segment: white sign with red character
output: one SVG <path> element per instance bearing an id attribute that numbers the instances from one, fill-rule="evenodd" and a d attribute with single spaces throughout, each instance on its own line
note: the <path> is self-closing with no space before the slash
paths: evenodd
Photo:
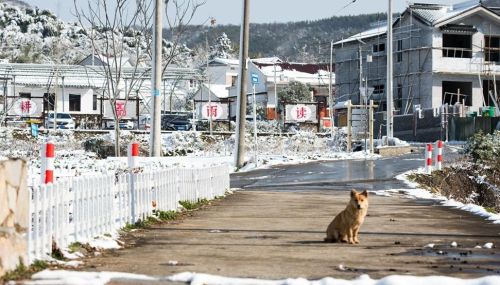
<path id="1" fill-rule="evenodd" d="M 212 120 L 225 119 L 224 116 L 228 117 L 227 116 L 227 111 L 226 113 L 222 105 L 218 103 L 207 103 L 201 105 L 201 114 L 203 119 L 208 119 L 212 118 Z"/>
<path id="2" fill-rule="evenodd" d="M 127 114 L 126 110 L 126 106 L 125 102 L 123 102 L 117 101 L 116 103 L 115 101 L 116 113 L 118 118 L 121 118 L 126 116 Z"/>
<path id="3" fill-rule="evenodd" d="M 302 122 L 311 121 L 315 121 L 316 119 L 316 106 L 314 105 L 296 104 L 298 105 L 287 105 L 286 108 L 286 121 Z"/>
<path id="4" fill-rule="evenodd" d="M 27 116 L 34 115 L 37 110 L 37 106 L 35 102 L 31 100 L 27 99 L 19 99 L 14 106 L 14 111 L 17 115 L 22 116 Z"/>

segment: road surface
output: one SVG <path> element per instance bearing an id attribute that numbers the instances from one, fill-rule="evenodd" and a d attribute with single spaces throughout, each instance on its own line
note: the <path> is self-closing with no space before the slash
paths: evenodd
<path id="1" fill-rule="evenodd" d="M 406 156 L 369 161 L 362 160 L 350 161 L 316 162 L 303 165 L 273 167 L 269 169 L 232 175 L 232 186 L 240 188 L 236 193 L 201 210 L 193 212 L 182 220 L 131 233 L 124 237 L 132 246 L 86 260 L 83 271 L 119 271 L 159 276 L 166 276 L 186 271 L 236 277 L 251 277 L 273 279 L 296 277 L 318 279 L 327 276 L 350 279 L 364 273 L 376 278 L 397 274 L 428 275 L 445 275 L 468 278 L 500 273 L 500 227 L 466 212 L 437 205 L 435 201 L 407 199 L 403 193 L 390 197 L 370 195 L 369 213 L 360 232 L 361 245 L 329 244 L 323 242 L 326 228 L 334 215 L 343 209 L 349 198 L 349 190 L 353 188 L 370 190 L 404 188 L 402 184 L 394 179 L 395 175 L 423 165 L 422 154 L 411 154 Z M 491 249 L 474 247 L 492 242 L 497 246 Z M 112 284 L 129 284 L 123 280 L 117 280 Z M 456 242 L 459 247 L 451 247 L 452 242 Z M 431 243 L 435 244 L 434 248 L 425 247 Z"/>

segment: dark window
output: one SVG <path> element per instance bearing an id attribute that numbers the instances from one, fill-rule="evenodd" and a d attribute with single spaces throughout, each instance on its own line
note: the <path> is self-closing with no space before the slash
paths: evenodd
<path id="1" fill-rule="evenodd" d="M 43 98 L 44 96 L 44 110 L 47 111 L 52 111 L 54 110 L 55 98 L 55 94 L 53 93 L 44 93 Z"/>
<path id="2" fill-rule="evenodd" d="M 80 111 L 81 109 L 81 96 L 78 94 L 69 94 L 69 111 Z"/>
<path id="3" fill-rule="evenodd" d="M 19 96 L 20 98 L 31 99 L 31 93 L 24 92 L 20 92 L 22 93 L 19 93 Z"/>
<path id="4" fill-rule="evenodd" d="M 403 88 L 401 84 L 398 84 L 397 87 L 397 96 L 396 100 L 395 109 L 400 110 L 402 109 L 403 93 Z"/>
<path id="5" fill-rule="evenodd" d="M 98 102 L 97 95 L 94 94 L 93 97 L 93 109 L 94 111 L 97 110 L 97 106 Z"/>
<path id="6" fill-rule="evenodd" d="M 397 54 L 396 56 L 397 62 L 401 62 L 403 57 L 402 51 L 403 49 L 403 42 L 402 40 L 398 40 L 397 43 Z"/>
<path id="7" fill-rule="evenodd" d="M 443 57 L 466 58 L 472 58 L 472 36 L 470 35 L 447 34 L 443 34 Z"/>
<path id="8" fill-rule="evenodd" d="M 448 81 L 442 81 L 442 104 L 448 104 L 453 105 L 458 102 L 462 104 L 462 100 L 465 100 L 465 105 L 471 106 L 472 102 L 471 93 L 472 95 L 472 82 Z"/>
<path id="9" fill-rule="evenodd" d="M 231 86 L 234 86 L 232 87 L 236 86 L 237 82 L 237 76 L 232 76 L 231 79 Z"/>
<path id="10" fill-rule="evenodd" d="M 500 62 L 500 37 L 495 37 L 485 36 L 485 53 L 484 58 L 485 56 L 485 61 Z"/>
<path id="11" fill-rule="evenodd" d="M 374 53 L 383 52 L 385 51 L 385 43 L 382 43 L 378 44 L 374 44 L 373 47 L 373 51 Z"/>
<path id="12" fill-rule="evenodd" d="M 380 94 L 384 93 L 385 85 L 381 84 L 383 85 L 375 85 L 374 88 L 373 94 Z"/>

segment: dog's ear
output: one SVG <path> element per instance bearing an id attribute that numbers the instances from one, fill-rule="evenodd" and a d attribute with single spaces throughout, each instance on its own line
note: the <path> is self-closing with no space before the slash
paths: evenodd
<path id="1" fill-rule="evenodd" d="M 358 193 L 355 189 L 352 189 L 351 192 L 351 197 L 355 197 Z"/>
<path id="2" fill-rule="evenodd" d="M 368 193 L 367 190 L 364 191 L 360 194 L 364 196 L 367 197 L 368 197 Z"/>

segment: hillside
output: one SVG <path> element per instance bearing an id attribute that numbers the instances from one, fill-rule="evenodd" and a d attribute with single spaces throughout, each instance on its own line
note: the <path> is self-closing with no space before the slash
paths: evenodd
<path id="1" fill-rule="evenodd" d="M 325 19 L 313 21 L 305 21 L 285 23 L 251 24 L 250 31 L 250 53 L 252 57 L 266 57 L 275 55 L 288 60 L 315 61 L 326 61 L 329 57 L 330 40 L 336 41 L 366 29 L 370 27 L 370 24 L 385 20 L 385 14 L 368 14 L 364 15 L 333 17 Z M 212 44 L 216 37 L 225 32 L 236 47 L 239 40 L 240 27 L 235 25 L 218 25 L 208 29 L 208 27 L 192 26 L 188 27 L 187 31 L 184 35 L 183 39 L 188 47 L 194 48 L 204 46 L 208 31 L 209 42 Z M 164 33 L 169 38 L 169 32 L 166 30 Z"/>
<path id="2" fill-rule="evenodd" d="M 31 7 L 21 0 L 8 0 L 0 3 L 0 61 L 16 63 L 76 63 L 91 53 L 93 43 L 89 37 L 90 32 L 74 23 L 66 23 L 62 21 L 49 11 Z M 286 60 L 293 61 L 315 62 L 328 61 L 329 57 L 329 44 L 331 40 L 336 41 L 368 28 L 370 24 L 385 20 L 385 14 L 369 14 L 367 15 L 333 17 L 320 20 L 283 23 L 251 24 L 251 33 L 250 56 L 256 57 L 278 56 Z M 204 58 L 205 40 L 208 35 L 210 45 L 214 46 L 216 38 L 225 32 L 232 43 L 237 56 L 240 27 L 236 25 L 218 25 L 210 28 L 198 26 L 188 26 L 182 40 L 185 45 L 181 57 L 174 61 L 180 65 L 187 66 L 191 61 L 196 66 L 196 51 L 200 58 Z M 120 38 L 126 43 L 123 52 L 127 58 L 135 58 L 134 40 L 128 38 L 126 33 L 118 33 Z M 97 29 L 93 31 L 97 42 L 104 41 L 103 31 Z M 141 41 L 141 55 L 147 54 L 147 39 Z M 167 41 L 170 37 L 168 30 L 164 30 Z M 169 48 L 168 42 L 164 40 L 164 50 Z M 188 53 L 195 57 L 190 59 Z"/>

